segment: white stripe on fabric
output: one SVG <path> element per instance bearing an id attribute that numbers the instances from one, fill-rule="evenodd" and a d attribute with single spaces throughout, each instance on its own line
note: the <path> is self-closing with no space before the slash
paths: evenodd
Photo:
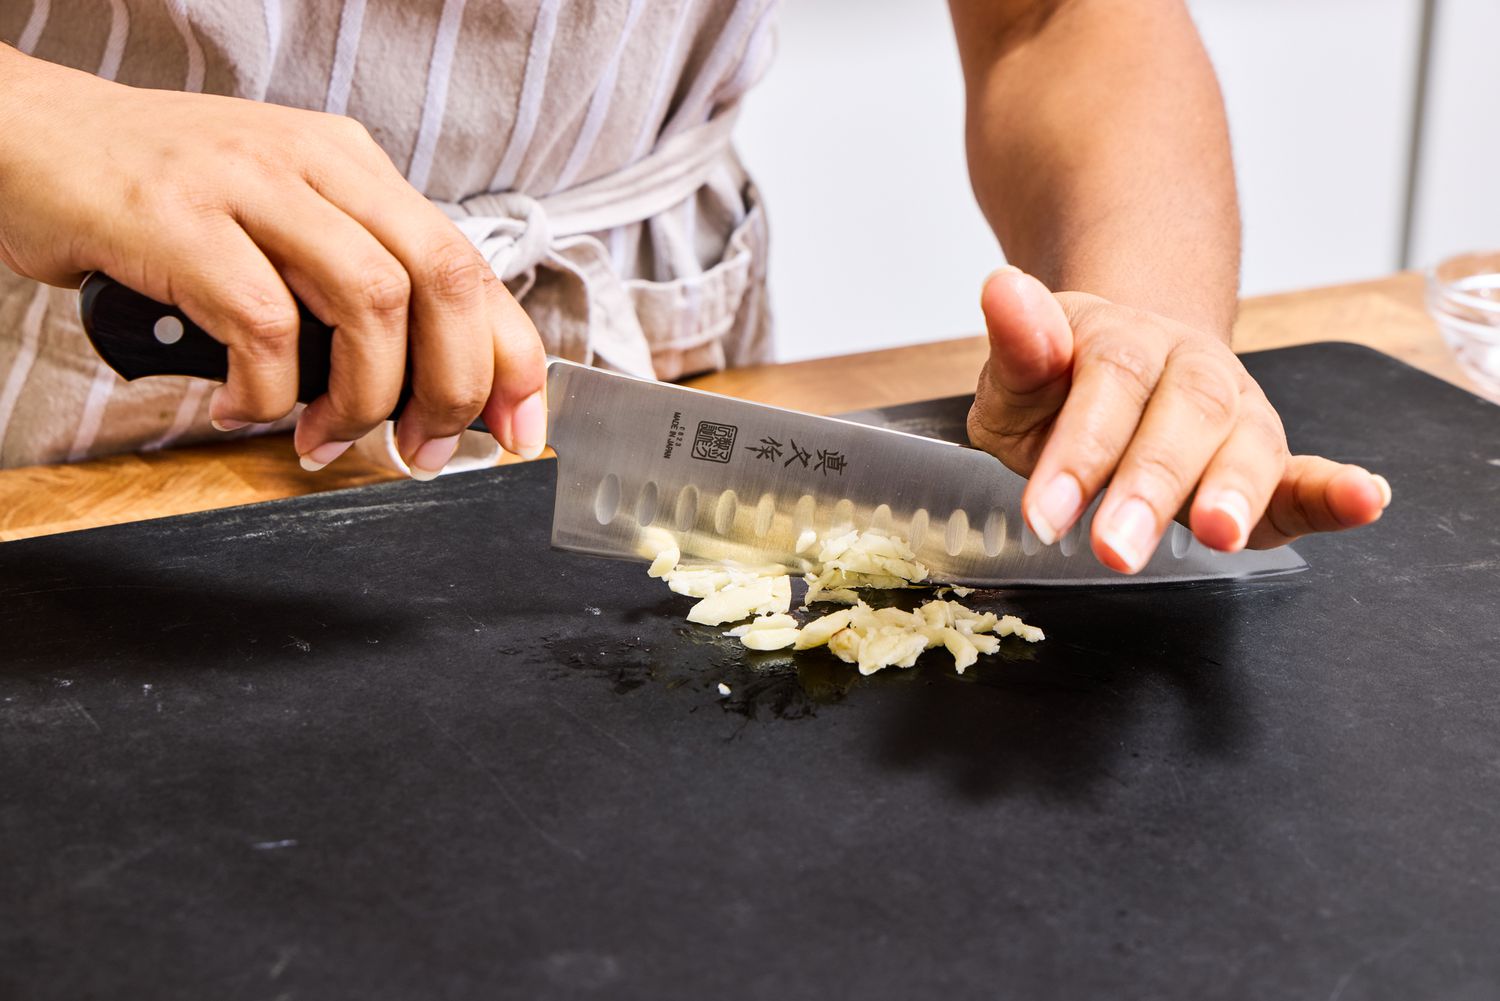
<path id="1" fill-rule="evenodd" d="M 3 447 L 9 423 L 14 414 L 20 395 L 35 363 L 40 344 L 41 334 L 49 299 L 50 287 L 39 284 L 34 291 L 32 299 L 22 319 L 20 345 L 3 387 L 0 391 L 0 461 L 3 461 Z"/>
<path id="2" fill-rule="evenodd" d="M 516 118 L 505 154 L 490 183 L 489 191 L 508 191 L 512 189 L 524 157 L 528 151 L 539 118 L 546 76 L 556 29 L 560 0 L 543 0 L 535 17 Z"/>
<path id="3" fill-rule="evenodd" d="M 608 252 L 616 274 L 627 274 L 625 257 L 626 247 L 625 243 L 626 233 L 624 227 L 617 227 L 610 230 L 608 234 Z"/>
<path id="4" fill-rule="evenodd" d="M 454 57 L 465 6 L 465 0 L 444 0 L 434 40 L 420 122 L 407 175 L 408 182 L 419 191 L 425 191 L 428 181 L 446 109 L 446 102 Z"/>
<path id="5" fill-rule="evenodd" d="M 688 18 L 692 5 L 684 2 L 679 8 L 677 18 L 660 66 L 649 106 L 630 158 L 633 162 L 640 159 L 655 145 L 659 130 L 659 121 L 664 113 L 664 109 L 680 69 L 677 64 Z"/>
<path id="6" fill-rule="evenodd" d="M 699 258 L 697 245 L 698 199 L 695 195 L 685 200 L 682 207 L 682 238 L 686 253 L 688 270 L 684 274 L 700 274 L 703 269 Z"/>
<path id="7" fill-rule="evenodd" d="M 329 79 L 324 108 L 325 112 L 342 115 L 346 112 L 362 31 L 366 0 L 345 0 L 341 13 L 333 63 Z"/>
<path id="8" fill-rule="evenodd" d="M 172 424 L 165 433 L 153 441 L 142 446 L 141 451 L 155 451 L 170 446 L 189 430 L 197 413 L 201 406 L 205 397 L 215 385 L 208 381 L 195 379 L 189 383 L 180 401 L 176 415 Z"/>
<path id="9" fill-rule="evenodd" d="M 268 85 L 276 65 L 282 40 L 282 26 L 283 16 L 281 0 L 263 0 L 263 13 L 267 38 L 267 51 L 266 74 Z"/>
<path id="10" fill-rule="evenodd" d="M 36 47 L 44 30 L 50 15 L 51 0 L 34 0 L 31 13 L 17 41 L 17 48 L 24 53 L 31 54 Z"/>
<path id="11" fill-rule="evenodd" d="M 129 12 L 124 0 L 110 0 L 111 14 L 110 29 L 108 34 L 104 52 L 98 71 L 100 77 L 107 80 L 114 80 L 118 73 L 128 38 L 130 23 Z"/>
<path id="12" fill-rule="evenodd" d="M 768 2 L 758 4 L 743 0 L 735 8 L 701 69 L 695 74 L 687 94 L 682 100 L 672 118 L 661 130 L 658 141 L 663 140 L 684 129 L 701 123 L 711 112 L 712 97 L 732 74 L 731 61 L 742 55 L 751 33 L 772 5 Z"/>
<path id="13" fill-rule="evenodd" d="M 120 378 L 106 363 L 98 362 L 96 366 L 77 430 L 69 450 L 67 461 L 76 462 L 88 457 L 94 445 L 113 390 Z"/>
<path id="14" fill-rule="evenodd" d="M 95 370 L 68 456 L 70 463 L 86 458 L 94 445 L 111 396 L 120 379 L 107 364 L 100 360 L 95 363 Z M 123 0 L 110 0 L 111 14 L 110 28 L 104 52 L 98 71 L 99 77 L 112 81 L 117 75 L 129 31 L 129 12 Z"/>
<path id="15" fill-rule="evenodd" d="M 717 104 L 727 99 L 731 100 L 742 96 L 749 88 L 753 81 L 764 73 L 773 54 L 773 33 L 770 29 L 780 0 L 769 0 L 753 28 L 743 56 L 732 76 L 713 92 L 712 104 Z"/>
<path id="16" fill-rule="evenodd" d="M 602 129 L 616 88 L 620 64 L 628 41 L 645 4 L 644 0 L 631 0 L 624 24 L 614 50 L 592 98 L 583 124 L 568 159 L 553 186 L 554 191 L 570 187 L 592 152 Z"/>
<path id="17" fill-rule="evenodd" d="M 187 69 L 182 89 L 186 92 L 199 93 L 203 90 L 204 76 L 204 54 L 189 21 L 187 11 L 187 0 L 172 0 L 168 5 L 169 14 L 184 43 L 187 57 Z"/>

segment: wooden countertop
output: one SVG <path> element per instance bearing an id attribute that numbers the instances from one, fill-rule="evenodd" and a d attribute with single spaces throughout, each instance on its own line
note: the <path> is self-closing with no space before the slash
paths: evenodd
<path id="1" fill-rule="evenodd" d="M 305 473 L 298 464 L 287 434 L 138 455 L 132 454 L 70 465 L 0 470 L 0 541 L 218 508 L 376 482 L 397 476 L 350 454 L 319 474 Z M 1407 272 L 1371 282 L 1254 298 L 1244 301 L 1235 334 L 1235 350 L 1245 352 L 1327 340 L 1351 341 L 1373 347 L 1451 382 L 1473 388 L 1455 363 L 1423 309 L 1421 276 Z M 691 385 L 725 394 L 814 412 L 833 413 L 970 392 L 986 353 L 983 337 L 971 337 L 874 352 L 724 372 L 694 380 Z"/>

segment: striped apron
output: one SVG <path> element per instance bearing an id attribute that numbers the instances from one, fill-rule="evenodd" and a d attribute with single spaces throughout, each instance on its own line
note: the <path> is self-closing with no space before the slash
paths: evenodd
<path id="1" fill-rule="evenodd" d="M 437 203 L 481 251 L 527 309 L 551 354 L 642 376 L 671 379 L 769 357 L 770 319 L 764 287 L 767 234 L 762 208 L 731 147 L 730 134 L 741 97 L 763 72 L 773 48 L 773 0 L 324 0 L 19 0 L 0 4 L 0 38 L 33 55 L 137 86 L 220 93 L 351 115 L 363 122 L 412 184 Z M 48 463 L 223 437 L 207 421 L 208 382 L 171 377 L 124 383 L 96 358 L 78 324 L 76 291 L 49 288 L 0 270 L 0 467 Z M 360 446 L 397 464 L 387 426 Z M 491 445 L 468 442 L 464 454 L 489 462 Z"/>

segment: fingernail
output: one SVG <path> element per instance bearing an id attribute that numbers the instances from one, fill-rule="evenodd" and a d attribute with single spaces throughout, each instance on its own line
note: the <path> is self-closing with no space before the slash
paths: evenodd
<path id="1" fill-rule="evenodd" d="M 1230 489 L 1223 491 L 1214 498 L 1211 505 L 1212 509 L 1227 515 L 1236 525 L 1236 535 L 1233 545 L 1234 549 L 1242 549 L 1247 542 L 1250 529 L 1250 506 L 1247 498 L 1238 491 Z"/>
<path id="2" fill-rule="evenodd" d="M 537 458 L 546 447 L 546 409 L 542 393 L 538 391 L 527 398 L 517 405 L 512 416 L 512 433 L 513 443 L 519 456 L 527 460 Z"/>
<path id="3" fill-rule="evenodd" d="M 1142 499 L 1131 498 L 1117 508 L 1101 533 L 1101 540 L 1131 572 L 1139 570 L 1147 561 L 1156 536 L 1156 518 L 1152 510 Z"/>
<path id="4" fill-rule="evenodd" d="M 1020 273 L 1020 269 L 1011 264 L 1007 263 L 997 268 L 988 275 L 981 284 L 981 303 L 983 300 L 983 295 L 984 291 L 995 277 L 1002 274 Z"/>
<path id="5" fill-rule="evenodd" d="M 352 446 L 353 442 L 349 441 L 329 441 L 315 448 L 300 456 L 299 460 L 303 469 L 309 472 L 316 472 L 321 470 L 338 458 Z"/>
<path id="6" fill-rule="evenodd" d="M 249 422 L 237 420 L 222 415 L 223 386 L 214 390 L 210 398 L 209 405 L 210 425 L 223 433 L 241 429 L 248 426 Z"/>
<path id="7" fill-rule="evenodd" d="M 450 436 L 429 440 L 418 449 L 408 464 L 411 477 L 419 481 L 429 481 L 438 476 L 453 457 L 458 447 L 460 436 L 456 434 Z"/>
<path id="8" fill-rule="evenodd" d="M 1372 474 L 1372 477 L 1380 493 L 1382 500 L 1382 509 L 1386 508 L 1390 505 L 1392 498 L 1392 489 L 1385 477 L 1379 474 Z"/>
<path id="9" fill-rule="evenodd" d="M 1081 486 L 1075 477 L 1067 473 L 1060 473 L 1044 489 L 1030 512 L 1028 519 L 1035 534 L 1044 545 L 1052 545 L 1076 518 L 1082 505 L 1082 493 Z"/>

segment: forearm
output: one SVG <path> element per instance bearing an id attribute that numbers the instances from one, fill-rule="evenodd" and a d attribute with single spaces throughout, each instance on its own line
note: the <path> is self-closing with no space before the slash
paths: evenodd
<path id="1" fill-rule="evenodd" d="M 1084 291 L 1167 316 L 1227 338 L 1234 315 L 1239 268 L 1239 219 L 1226 124 L 1218 84 L 1192 22 L 1179 0 L 1076 0 L 1072 2 L 1001 4 L 979 0 L 952 0 L 953 14 L 968 85 L 968 153 L 974 191 L 1009 260 L 1042 279 L 1051 289 Z"/>

